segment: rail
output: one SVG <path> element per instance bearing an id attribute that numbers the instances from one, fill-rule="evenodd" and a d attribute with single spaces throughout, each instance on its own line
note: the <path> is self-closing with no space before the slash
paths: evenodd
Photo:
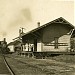
<path id="1" fill-rule="evenodd" d="M 6 60 L 4 55 L 3 54 L 4 62 L 9 71 L 11 75 L 15 75 L 15 74 L 11 68 Z"/>

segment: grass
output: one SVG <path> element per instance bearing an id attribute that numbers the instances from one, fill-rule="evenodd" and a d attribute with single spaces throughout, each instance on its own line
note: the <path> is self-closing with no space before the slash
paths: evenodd
<path id="1" fill-rule="evenodd" d="M 75 63 L 75 55 L 60 55 L 58 56 L 52 57 L 49 59 L 54 59 L 55 60 L 60 61 L 63 62 L 61 61 L 68 63 Z"/>
<path id="2" fill-rule="evenodd" d="M 27 58 L 19 56 L 7 55 L 11 58 L 6 57 L 7 60 L 9 64 L 12 68 L 16 74 L 17 75 L 22 75 L 20 74 L 29 75 L 72 75 L 73 72 L 74 74 L 75 69 L 74 68 L 69 66 L 70 65 L 64 64 L 62 62 L 58 63 L 58 61 L 65 61 L 64 62 L 66 61 L 68 56 L 64 56 L 66 57 L 62 56 L 64 57 L 61 56 L 51 57 L 51 59 L 37 59 Z M 71 59 L 72 57 L 69 56 Z M 71 60 L 69 59 L 68 59 L 69 61 Z M 56 60 L 57 60 L 57 61 L 53 61 Z"/>

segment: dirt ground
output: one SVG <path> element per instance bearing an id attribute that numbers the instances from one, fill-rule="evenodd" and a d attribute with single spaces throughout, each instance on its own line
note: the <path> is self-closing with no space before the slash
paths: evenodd
<path id="1" fill-rule="evenodd" d="M 20 57 L 22 56 L 11 55 L 7 55 L 6 58 L 6 59 L 10 66 L 12 68 L 16 75 L 75 75 L 75 64 L 70 62 L 66 62 L 62 60 L 60 60 L 60 61 L 56 59 L 58 57 L 54 57 L 47 59 L 40 59 L 28 58 L 23 57 L 25 56 Z"/>
<path id="2" fill-rule="evenodd" d="M 3 56 L 0 54 L 0 75 L 3 75 L 1 74 L 6 75 L 10 75 L 10 73 L 4 62 Z"/>

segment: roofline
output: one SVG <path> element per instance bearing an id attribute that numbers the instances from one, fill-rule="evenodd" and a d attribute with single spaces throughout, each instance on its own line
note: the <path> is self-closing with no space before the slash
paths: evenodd
<path id="1" fill-rule="evenodd" d="M 21 34 L 23 35 L 17 37 L 11 40 L 18 40 L 26 33 Z"/>
<path id="2" fill-rule="evenodd" d="M 74 27 L 75 30 L 75 26 L 74 26 L 69 22 L 62 17 L 59 18 L 61 18 L 65 21 L 70 25 L 73 27 Z"/>
<path id="3" fill-rule="evenodd" d="M 15 40 L 7 44 L 10 45 L 15 45 L 11 43 L 14 43 L 19 40 Z M 21 43 L 20 40 L 19 42 Z"/>
<path id="4" fill-rule="evenodd" d="M 15 38 L 12 40 L 19 39 L 19 36 Z"/>
<path id="5" fill-rule="evenodd" d="M 75 27 L 70 23 L 62 17 L 60 17 L 56 19 L 43 25 L 30 31 L 24 34 L 22 37 L 32 32 L 34 32 L 48 25 L 61 18 L 62 19 L 65 21 L 71 26 L 75 29 Z"/>

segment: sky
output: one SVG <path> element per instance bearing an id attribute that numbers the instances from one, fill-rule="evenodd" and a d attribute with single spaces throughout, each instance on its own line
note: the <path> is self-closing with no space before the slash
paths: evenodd
<path id="1" fill-rule="evenodd" d="M 26 28 L 25 29 L 24 31 L 25 33 L 37 27 L 37 22 L 40 22 L 41 26 L 42 25 L 56 19 L 60 17 L 62 17 L 68 21 L 72 24 L 74 25 L 74 4 L 75 2 L 72 0 L 0 0 L 0 40 L 3 40 L 3 38 L 6 38 L 7 42 L 14 41 L 11 39 L 13 39 L 19 35 L 19 31 L 20 27 Z"/>

